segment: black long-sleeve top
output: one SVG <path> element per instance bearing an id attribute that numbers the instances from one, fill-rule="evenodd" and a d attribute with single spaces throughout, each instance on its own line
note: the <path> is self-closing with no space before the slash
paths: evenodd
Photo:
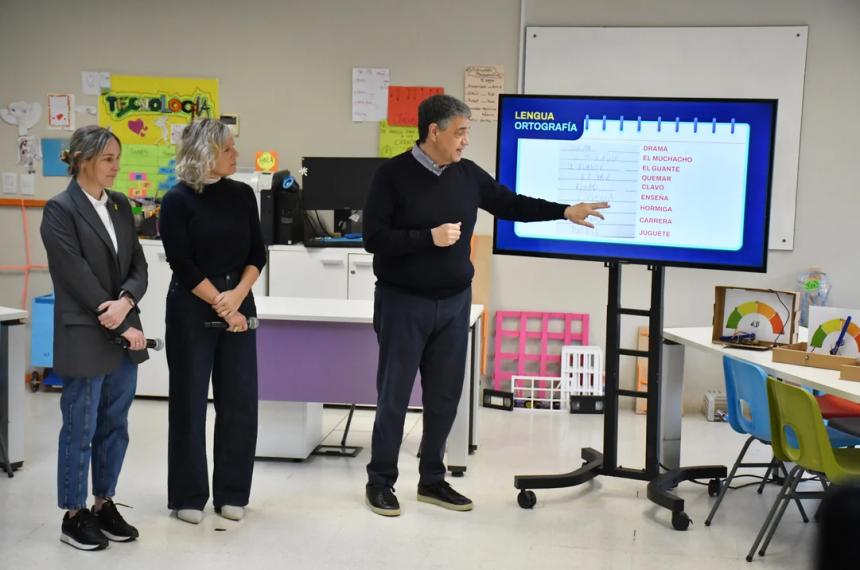
<path id="1" fill-rule="evenodd" d="M 201 283 L 204 278 L 218 276 L 234 272 L 241 273 L 247 265 L 253 265 L 262 271 L 266 261 L 266 253 L 261 231 L 258 210 L 253 190 L 246 184 L 225 177 L 212 184 L 205 186 L 201 193 L 195 193 L 193 189 L 181 182 L 172 188 L 163 198 L 159 220 L 159 229 L 168 261 L 179 283 L 191 290 Z"/>
<path id="2" fill-rule="evenodd" d="M 469 287 L 475 273 L 469 258 L 471 241 L 479 207 L 500 218 L 518 221 L 539 221 L 563 219 L 566 205 L 516 194 L 498 183 L 474 162 L 464 159 L 450 165 L 438 176 L 421 165 L 408 150 L 382 165 L 376 172 L 364 211 L 364 240 L 367 251 L 374 254 L 374 271 L 379 283 L 405 290 L 430 298 L 447 298 Z M 461 238 L 450 247 L 436 247 L 430 231 L 441 224 L 461 222 Z"/>

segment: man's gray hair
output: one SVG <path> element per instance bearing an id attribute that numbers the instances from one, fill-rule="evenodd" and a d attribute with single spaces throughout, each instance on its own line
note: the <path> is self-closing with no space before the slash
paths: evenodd
<path id="1" fill-rule="evenodd" d="M 446 129 L 450 121 L 456 117 L 460 117 L 471 118 L 471 111 L 468 105 L 452 96 L 444 94 L 438 94 L 430 97 L 421 102 L 418 109 L 418 130 L 419 142 L 424 142 L 428 135 L 430 124 L 435 123 L 443 130 Z"/>
<path id="2" fill-rule="evenodd" d="M 205 182 L 209 178 L 217 160 L 226 144 L 230 134 L 229 128 L 218 120 L 214 119 L 203 119 L 192 123 L 183 130 L 176 158 L 176 173 L 178 178 L 197 192 L 202 192 Z"/>
<path id="3" fill-rule="evenodd" d="M 119 146 L 121 151 L 122 146 L 119 138 L 108 129 L 95 125 L 88 125 L 79 128 L 74 132 L 69 143 L 69 148 L 62 151 L 60 159 L 68 164 L 68 173 L 73 176 L 77 176 L 80 171 L 81 164 L 98 156 L 102 153 L 111 139 L 115 140 Z"/>

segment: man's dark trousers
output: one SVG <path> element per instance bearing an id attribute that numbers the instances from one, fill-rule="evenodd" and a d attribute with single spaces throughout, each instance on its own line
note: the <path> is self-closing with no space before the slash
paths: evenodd
<path id="1" fill-rule="evenodd" d="M 402 439 L 405 417 L 416 374 L 420 370 L 423 396 L 423 436 L 419 466 L 420 483 L 426 485 L 442 481 L 445 475 L 443 459 L 447 439 L 455 418 L 464 383 L 471 302 L 471 288 L 444 299 L 433 299 L 376 284 L 373 325 L 379 342 L 379 357 L 377 379 L 378 400 L 372 439 L 372 456 L 367 468 L 369 483 L 374 486 L 392 487 L 398 476 L 397 460 Z"/>

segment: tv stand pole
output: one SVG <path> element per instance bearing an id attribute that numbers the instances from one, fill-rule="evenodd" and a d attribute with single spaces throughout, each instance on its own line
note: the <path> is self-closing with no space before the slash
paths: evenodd
<path id="1" fill-rule="evenodd" d="M 520 491 L 517 499 L 520 507 L 530 509 L 536 504 L 536 497 L 532 489 L 564 488 L 580 485 L 600 475 L 648 481 L 648 498 L 653 502 L 672 511 L 672 526 L 677 530 L 686 530 L 691 521 L 684 511 L 684 501 L 669 491 L 682 481 L 701 478 L 722 478 L 726 476 L 726 466 L 708 466 L 668 470 L 661 474 L 660 451 L 661 423 L 661 402 L 663 299 L 665 267 L 661 265 L 648 266 L 651 273 L 651 301 L 649 310 L 625 308 L 621 306 L 621 263 L 615 261 L 604 263 L 609 270 L 606 330 L 606 354 L 603 452 L 590 448 L 582 448 L 581 455 L 584 465 L 569 473 L 553 475 L 515 475 L 514 484 Z M 647 399 L 645 455 L 645 469 L 625 468 L 617 463 L 619 400 L 621 396 Z M 619 388 L 619 366 L 620 356 L 648 357 L 648 387 L 646 392 Z M 620 343 L 621 315 L 649 317 L 649 349 L 645 351 L 622 348 Z"/>

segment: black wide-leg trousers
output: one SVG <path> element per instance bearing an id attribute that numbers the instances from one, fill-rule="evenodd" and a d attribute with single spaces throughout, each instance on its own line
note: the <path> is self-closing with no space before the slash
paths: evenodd
<path id="1" fill-rule="evenodd" d="M 222 328 L 207 328 L 204 323 L 221 320 L 210 306 L 174 280 L 168 292 L 166 312 L 166 347 L 169 370 L 168 491 L 168 508 L 173 509 L 203 509 L 209 499 L 209 489 L 206 446 L 206 422 L 208 390 L 211 373 L 215 413 L 212 500 L 216 508 L 226 505 L 247 506 L 249 499 L 256 446 L 258 415 L 258 389 L 256 343 L 256 330 L 233 334 Z M 210 279 L 220 291 L 234 287 L 239 277 L 238 272 Z M 246 317 L 256 316 L 253 294 L 249 294 L 238 310 Z"/>

